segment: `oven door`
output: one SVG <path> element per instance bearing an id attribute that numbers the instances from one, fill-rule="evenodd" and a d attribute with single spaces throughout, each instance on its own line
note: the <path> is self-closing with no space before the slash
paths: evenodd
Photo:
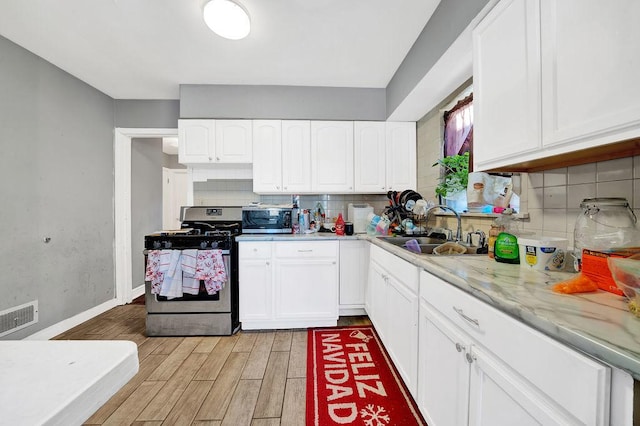
<path id="1" fill-rule="evenodd" d="M 210 295 L 205 291 L 201 281 L 200 292 L 198 295 L 185 294 L 182 298 L 171 299 L 151 293 L 151 282 L 145 282 L 145 301 L 147 313 L 216 313 L 220 312 L 224 313 L 231 312 L 231 295 L 234 277 L 234 274 L 232 269 L 230 251 L 223 251 L 223 260 L 227 273 L 228 279 L 223 288 L 214 295 Z"/>
<path id="2" fill-rule="evenodd" d="M 244 209 L 242 212 L 242 232 L 249 234 L 289 233 L 292 233 L 292 209 L 276 208 L 265 208 L 263 209 Z"/>

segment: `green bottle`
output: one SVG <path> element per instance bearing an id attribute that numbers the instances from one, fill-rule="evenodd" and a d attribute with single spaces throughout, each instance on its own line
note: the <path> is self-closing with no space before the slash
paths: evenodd
<path id="1" fill-rule="evenodd" d="M 502 232 L 496 237 L 494 252 L 495 260 L 503 263 L 518 264 L 520 263 L 518 242 L 516 236 L 506 232 Z"/>

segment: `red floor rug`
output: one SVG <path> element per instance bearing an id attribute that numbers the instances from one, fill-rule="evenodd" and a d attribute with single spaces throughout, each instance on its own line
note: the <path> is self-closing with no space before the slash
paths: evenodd
<path id="1" fill-rule="evenodd" d="M 306 426 L 352 425 L 377 426 L 400 425 L 426 425 L 409 393 L 392 364 L 372 326 L 355 326 L 353 327 L 308 329 L 308 336 Z"/>

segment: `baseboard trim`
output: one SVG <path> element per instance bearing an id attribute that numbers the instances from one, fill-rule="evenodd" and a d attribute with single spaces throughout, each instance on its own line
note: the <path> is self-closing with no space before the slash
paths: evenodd
<path id="1" fill-rule="evenodd" d="M 53 325 L 24 338 L 23 340 L 48 340 L 96 316 L 109 310 L 118 305 L 118 301 L 114 298 L 99 305 Z"/>
<path id="2" fill-rule="evenodd" d="M 132 290 L 132 300 L 136 298 L 145 294 L 145 288 L 144 284 L 142 285 L 137 287 L 133 289 Z"/>

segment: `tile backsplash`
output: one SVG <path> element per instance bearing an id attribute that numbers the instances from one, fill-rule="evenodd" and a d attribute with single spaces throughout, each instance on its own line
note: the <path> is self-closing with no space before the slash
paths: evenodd
<path id="1" fill-rule="evenodd" d="M 597 197 L 622 197 L 628 200 L 636 215 L 640 214 L 640 156 L 636 156 L 521 175 L 521 211 L 529 213 L 529 219 L 517 223 L 521 230 L 539 235 L 562 237 L 569 239 L 569 245 L 573 247 L 573 230 L 576 218 L 581 211 L 579 205 L 584 198 Z M 194 187 L 194 199 L 196 205 L 240 206 L 256 201 L 276 204 L 291 203 L 291 195 L 259 195 L 252 192 L 252 180 L 210 180 L 206 182 L 195 182 Z M 348 203 L 367 203 L 374 207 L 375 213 L 380 214 L 388 203 L 386 195 L 368 194 L 318 194 L 318 195 L 300 195 L 300 207 L 312 209 L 320 201 L 328 217 L 335 217 L 341 212 L 346 219 Z M 478 229 L 488 233 L 493 218 L 473 217 L 463 217 L 463 231 L 468 232 Z M 455 224 L 452 218 L 438 217 L 429 226 L 454 228 Z"/>
<path id="2" fill-rule="evenodd" d="M 566 237 L 569 241 L 569 245 L 573 246 L 573 231 L 576 219 L 581 211 L 579 205 L 583 199 L 594 197 L 619 197 L 626 198 L 637 216 L 640 212 L 640 156 L 617 159 L 527 174 L 525 179 L 528 183 L 526 187 L 526 199 L 530 218 L 522 224 L 523 229 L 547 236 Z"/>
<path id="3" fill-rule="evenodd" d="M 293 202 L 291 194 L 275 195 L 261 195 L 253 193 L 253 185 L 252 180 L 208 180 L 207 182 L 194 182 L 194 205 L 239 206 L 245 205 L 255 202 L 260 202 L 274 204 L 285 204 Z M 313 209 L 320 202 L 328 218 L 336 217 L 340 212 L 347 219 L 348 203 L 361 204 L 367 203 L 372 206 L 377 214 L 381 213 L 388 203 L 386 195 L 372 194 L 314 194 L 314 195 L 300 195 L 300 208 Z"/>

